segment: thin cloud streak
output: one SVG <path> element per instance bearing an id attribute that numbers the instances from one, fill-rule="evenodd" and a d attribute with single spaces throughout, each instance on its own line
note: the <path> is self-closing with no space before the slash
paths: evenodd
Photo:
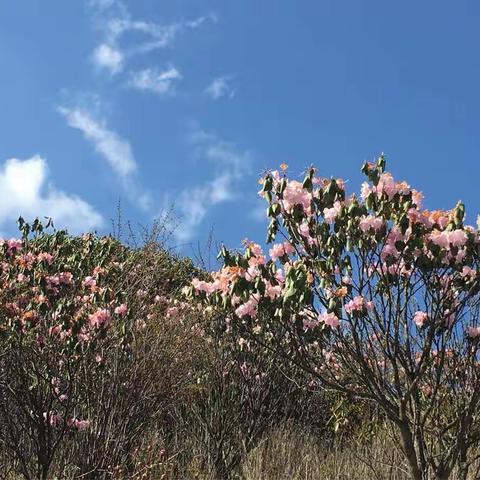
<path id="1" fill-rule="evenodd" d="M 139 184 L 137 176 L 138 170 L 138 165 L 135 159 L 130 143 L 122 138 L 115 132 L 107 127 L 106 122 L 95 119 L 91 113 L 84 109 L 76 108 L 59 107 L 57 111 L 66 119 L 67 125 L 82 132 L 86 140 L 91 143 L 95 150 L 107 163 L 115 173 L 121 182 L 123 188 L 127 194 L 130 201 L 146 211 L 151 207 L 151 199 L 150 194 L 144 191 Z"/>
<path id="2" fill-rule="evenodd" d="M 129 81 L 127 85 L 131 88 L 142 91 L 149 91 L 162 96 L 175 94 L 175 83 L 181 80 L 182 76 L 176 68 L 171 66 L 162 72 L 157 69 L 149 68 L 135 72 L 131 72 Z"/>
<path id="3" fill-rule="evenodd" d="M 213 166 L 213 174 L 211 179 L 203 184 L 192 187 L 186 188 L 179 193 L 174 204 L 174 210 L 179 218 L 180 227 L 174 230 L 174 235 L 179 242 L 187 242 L 195 236 L 197 229 L 202 223 L 211 209 L 220 204 L 238 198 L 239 187 L 243 178 L 251 172 L 252 156 L 249 151 L 239 149 L 234 143 L 225 141 L 200 129 L 196 129 L 190 137 L 197 157 L 207 161 Z"/>

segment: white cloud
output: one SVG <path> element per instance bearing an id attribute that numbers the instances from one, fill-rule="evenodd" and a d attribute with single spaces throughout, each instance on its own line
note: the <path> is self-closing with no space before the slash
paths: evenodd
<path id="1" fill-rule="evenodd" d="M 174 82 L 180 80 L 182 77 L 178 70 L 173 67 L 169 67 L 167 70 L 161 71 L 149 68 L 136 72 L 132 72 L 128 84 L 132 88 L 143 91 L 150 91 L 160 95 L 174 94 Z"/>
<path id="2" fill-rule="evenodd" d="M 120 72 L 128 59 L 135 55 L 147 53 L 153 50 L 164 48 L 172 44 L 178 35 L 189 29 L 197 29 L 208 21 L 215 22 L 219 19 L 216 14 L 212 13 L 190 20 L 177 22 L 165 25 L 147 21 L 133 19 L 123 3 L 119 1 L 94 0 L 93 6 L 98 12 L 107 11 L 110 17 L 99 22 L 105 36 L 104 42 L 96 48 L 92 57 L 94 62 L 98 67 L 107 69 L 114 74 Z M 143 35 L 141 39 L 125 45 L 125 34 L 137 32 Z M 115 7 L 115 15 L 110 7 Z"/>
<path id="3" fill-rule="evenodd" d="M 23 216 L 28 222 L 37 217 L 52 217 L 55 227 L 66 227 L 73 233 L 78 233 L 101 227 L 104 223 L 102 216 L 92 206 L 76 195 L 68 194 L 56 188 L 48 182 L 48 166 L 46 160 L 37 155 L 23 161 L 13 158 L 6 160 L 0 168 L 0 225 L 8 227 L 8 223 L 13 223 L 19 216 Z"/>
<path id="4" fill-rule="evenodd" d="M 228 75 L 216 78 L 209 84 L 205 90 L 205 94 L 209 95 L 213 100 L 217 100 L 223 97 L 233 98 L 235 95 L 235 91 L 230 84 L 230 82 L 233 77 L 232 75 Z"/>
<path id="5" fill-rule="evenodd" d="M 118 50 L 114 48 L 107 44 L 101 44 L 94 50 L 92 58 L 93 62 L 100 68 L 107 69 L 111 74 L 115 74 L 120 72 L 123 68 L 123 54 Z"/>
<path id="6" fill-rule="evenodd" d="M 65 118 L 69 126 L 82 132 L 84 136 L 93 146 L 96 152 L 101 155 L 120 180 L 124 189 L 132 202 L 144 209 L 150 208 L 150 195 L 142 190 L 138 183 L 136 175 L 138 170 L 138 166 L 133 153 L 130 143 L 122 138 L 115 132 L 108 128 L 105 122 L 96 120 L 91 113 L 84 109 L 76 108 L 72 109 L 64 107 L 59 107 L 58 110 Z"/>
<path id="7" fill-rule="evenodd" d="M 191 137 L 198 157 L 211 163 L 214 169 L 212 179 L 201 185 L 186 188 L 177 195 L 177 199 L 174 204 L 174 208 L 179 217 L 180 226 L 174 232 L 178 241 L 188 241 L 194 236 L 197 228 L 203 221 L 211 208 L 220 204 L 237 198 L 240 184 L 242 180 L 250 171 L 252 158 L 250 152 L 239 150 L 235 144 L 218 138 L 201 130 L 196 130 Z"/>
<path id="8" fill-rule="evenodd" d="M 64 107 L 59 107 L 58 111 L 65 117 L 68 125 L 73 128 L 80 130 L 84 135 L 94 146 L 96 151 L 103 157 L 120 178 L 126 178 L 137 170 L 137 165 L 129 142 L 124 140 L 116 133 L 108 129 L 105 124 L 94 119 L 88 111 L 79 109 L 71 109 Z"/>
<path id="9" fill-rule="evenodd" d="M 108 9 L 112 7 L 116 4 L 116 0 L 88 0 L 87 5 L 91 8 L 92 8 L 100 10 L 104 10 Z"/>

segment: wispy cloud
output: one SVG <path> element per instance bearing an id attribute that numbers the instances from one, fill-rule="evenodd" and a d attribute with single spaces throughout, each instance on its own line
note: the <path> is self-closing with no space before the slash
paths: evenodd
<path id="1" fill-rule="evenodd" d="M 144 209 L 149 209 L 151 201 L 149 194 L 143 191 L 140 187 L 137 177 L 138 166 L 133 153 L 130 143 L 108 127 L 105 121 L 96 119 L 91 112 L 83 108 L 68 108 L 63 106 L 58 108 L 59 113 L 63 115 L 69 126 L 82 132 L 86 140 L 92 144 L 95 150 L 107 163 L 115 173 L 119 179 L 130 200 L 139 206 Z"/>
<path id="2" fill-rule="evenodd" d="M 174 84 L 182 78 L 180 72 L 175 68 L 170 66 L 170 67 L 163 71 L 159 71 L 158 69 L 150 68 L 135 72 L 131 72 L 128 84 L 129 87 L 142 91 L 150 91 L 159 95 L 171 95 L 175 93 Z"/>
<path id="3" fill-rule="evenodd" d="M 114 6 L 115 4 L 120 3 L 118 0 L 88 0 L 87 2 L 87 6 L 91 8 L 100 10 L 100 11 L 108 9 Z"/>
<path id="4" fill-rule="evenodd" d="M 174 209 L 179 217 L 180 227 L 175 230 L 176 239 L 183 242 L 191 240 L 197 229 L 204 220 L 210 209 L 224 202 L 230 201 L 238 197 L 239 186 L 242 180 L 251 171 L 252 156 L 249 151 L 239 149 L 234 143 L 225 141 L 215 136 L 197 128 L 190 137 L 197 157 L 210 163 L 214 167 L 211 179 L 200 185 L 186 188 L 177 194 Z"/>
<path id="5" fill-rule="evenodd" d="M 124 59 L 122 53 L 118 50 L 114 48 L 107 44 L 100 44 L 94 51 L 92 55 L 93 62 L 97 67 L 102 68 L 108 70 L 111 74 L 115 74 L 120 72 L 123 68 Z"/>
<path id="6" fill-rule="evenodd" d="M 231 84 L 231 80 L 235 77 L 232 75 L 227 75 L 215 78 L 207 87 L 204 92 L 214 100 L 217 100 L 223 97 L 232 98 L 235 96 L 235 90 Z"/>
<path id="7" fill-rule="evenodd" d="M 47 161 L 38 154 L 28 159 L 22 160 L 13 158 L 6 160 L 0 167 L 0 224 L 2 228 L 14 222 L 20 215 L 29 220 L 39 217 L 51 217 L 57 227 L 66 227 L 73 233 L 78 233 L 100 227 L 104 224 L 104 219 L 91 205 L 76 195 L 66 193 L 58 189 L 48 181 L 49 174 Z"/>
<path id="8" fill-rule="evenodd" d="M 93 51 L 92 61 L 99 68 L 105 69 L 114 74 L 119 73 L 131 57 L 158 49 L 166 48 L 172 44 L 178 36 L 188 30 L 197 29 L 207 22 L 215 22 L 219 19 L 215 13 L 211 13 L 189 20 L 180 21 L 164 25 L 155 22 L 133 19 L 122 1 L 94 0 L 91 5 L 103 19 L 97 21 L 104 33 L 104 38 L 100 45 Z M 142 33 L 142 40 L 134 42 L 125 42 L 125 36 L 130 33 Z"/>

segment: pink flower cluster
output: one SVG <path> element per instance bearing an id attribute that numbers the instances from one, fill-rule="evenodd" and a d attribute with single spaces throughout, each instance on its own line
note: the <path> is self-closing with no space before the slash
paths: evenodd
<path id="1" fill-rule="evenodd" d="M 67 425 L 70 427 L 75 429 L 79 431 L 83 431 L 87 429 L 90 425 L 90 421 L 88 420 L 82 420 L 75 418 L 70 418 L 68 419 L 67 420 Z"/>
<path id="2" fill-rule="evenodd" d="M 474 339 L 480 337 L 480 327 L 468 327 L 467 330 L 467 334 L 470 338 Z"/>
<path id="3" fill-rule="evenodd" d="M 359 226 L 362 231 L 362 232 L 367 233 L 371 231 L 372 230 L 375 232 L 379 231 L 383 226 L 384 225 L 384 221 L 382 218 L 371 215 L 369 215 L 361 218 L 360 223 L 359 221 Z"/>
<path id="4" fill-rule="evenodd" d="M 279 258 L 293 253 L 295 252 L 295 249 L 291 243 L 287 241 L 286 241 L 281 244 L 274 244 L 272 248 L 269 250 L 269 254 L 272 260 L 275 261 Z"/>
<path id="5" fill-rule="evenodd" d="M 408 210 L 407 215 L 411 223 L 419 223 L 423 224 L 426 228 L 432 228 L 435 224 L 441 229 L 445 229 L 449 222 L 449 212 L 438 210 L 431 212 L 427 210 L 420 211 L 420 210 L 413 208 Z"/>
<path id="6" fill-rule="evenodd" d="M 63 423 L 64 419 L 62 415 L 54 412 L 44 412 L 43 415 L 44 421 L 49 423 L 48 424 L 53 427 L 58 427 Z M 89 420 L 82 420 L 75 418 L 68 418 L 66 421 L 66 425 L 79 431 L 83 431 L 89 428 L 90 422 Z"/>
<path id="7" fill-rule="evenodd" d="M 283 193 L 283 205 L 284 209 L 287 213 L 291 213 L 296 205 L 301 205 L 305 214 L 311 215 L 312 211 L 311 207 L 312 195 L 311 193 L 304 189 L 302 183 L 292 180 L 287 183 L 287 185 Z"/>
<path id="8" fill-rule="evenodd" d="M 240 306 L 235 309 L 235 314 L 240 318 L 248 316 L 251 318 L 255 318 L 257 313 L 258 303 L 258 298 L 254 297 L 256 298 L 252 298 L 245 303 L 240 305 Z"/>
<path id="9" fill-rule="evenodd" d="M 10 253 L 14 253 L 21 250 L 23 246 L 23 242 L 21 240 L 14 238 L 12 238 L 7 241 L 6 242 L 2 240 L 3 244 L 6 244 L 8 252 Z"/>
<path id="10" fill-rule="evenodd" d="M 97 311 L 89 315 L 89 321 L 91 326 L 96 328 L 107 327 L 111 324 L 111 315 L 109 310 L 105 309 L 97 309 Z"/>
<path id="11" fill-rule="evenodd" d="M 365 200 L 371 192 L 375 193 L 379 197 L 385 195 L 390 201 L 398 193 L 402 195 L 408 195 L 411 190 L 409 185 L 405 182 L 396 182 L 390 172 L 381 173 L 378 184 L 375 186 L 371 186 L 366 182 L 363 183 L 361 189 L 361 197 Z M 417 201 L 421 202 L 421 194 L 417 191 Z"/>
<path id="12" fill-rule="evenodd" d="M 37 255 L 37 260 L 40 262 L 44 261 L 50 265 L 53 263 L 54 256 L 47 252 L 42 252 Z"/>
<path id="13" fill-rule="evenodd" d="M 356 296 L 350 301 L 345 305 L 345 311 L 349 314 L 360 313 L 364 313 L 373 310 L 375 304 L 371 301 L 366 301 L 363 296 Z"/>
<path id="14" fill-rule="evenodd" d="M 340 213 L 342 209 L 342 205 L 340 201 L 336 201 L 333 206 L 332 208 L 324 208 L 323 213 L 326 223 L 332 224 Z"/>
<path id="15" fill-rule="evenodd" d="M 114 309 L 114 313 L 118 315 L 123 316 L 127 313 L 128 309 L 128 308 L 126 304 L 121 304 Z"/>
<path id="16" fill-rule="evenodd" d="M 324 324 L 329 326 L 332 328 L 336 329 L 339 327 L 340 323 L 339 318 L 333 313 L 323 312 L 325 313 L 321 313 L 318 317 L 319 322 L 324 323 Z"/>
<path id="17" fill-rule="evenodd" d="M 73 277 L 72 273 L 68 272 L 61 272 L 54 275 L 46 277 L 47 284 L 50 288 L 57 287 L 63 285 L 69 285 L 73 282 Z"/>
<path id="18" fill-rule="evenodd" d="M 460 229 L 450 231 L 443 231 L 435 230 L 429 235 L 429 239 L 435 244 L 443 248 L 448 248 L 452 246 L 460 247 L 465 245 L 468 239 L 468 237 L 464 230 Z"/>
<path id="19" fill-rule="evenodd" d="M 208 282 L 194 278 L 192 282 L 193 287 L 198 291 L 203 291 L 208 294 L 210 294 L 218 290 L 218 286 L 219 285 L 214 282 Z"/>
<path id="20" fill-rule="evenodd" d="M 413 317 L 413 320 L 417 327 L 423 327 L 423 326 L 428 319 L 428 315 L 426 312 L 420 311 L 416 311 Z"/>
<path id="21" fill-rule="evenodd" d="M 396 258 L 400 255 L 400 252 L 397 250 L 396 245 L 397 242 L 406 240 L 407 236 L 401 233 L 400 227 L 394 226 L 387 236 L 387 239 L 381 253 L 381 258 L 383 262 L 390 256 Z"/>

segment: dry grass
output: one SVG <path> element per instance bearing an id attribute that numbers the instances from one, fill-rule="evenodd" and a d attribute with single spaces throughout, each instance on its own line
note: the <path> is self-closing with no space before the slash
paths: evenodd
<path id="1" fill-rule="evenodd" d="M 314 437 L 303 430 L 292 426 L 286 426 L 275 431 L 262 441 L 260 445 L 250 453 L 244 462 L 242 468 L 242 480 L 351 480 L 358 479 L 393 480 L 405 480 L 409 478 L 401 458 L 401 454 L 393 445 L 386 435 L 380 435 L 367 447 L 349 445 L 345 448 L 321 445 Z"/>

